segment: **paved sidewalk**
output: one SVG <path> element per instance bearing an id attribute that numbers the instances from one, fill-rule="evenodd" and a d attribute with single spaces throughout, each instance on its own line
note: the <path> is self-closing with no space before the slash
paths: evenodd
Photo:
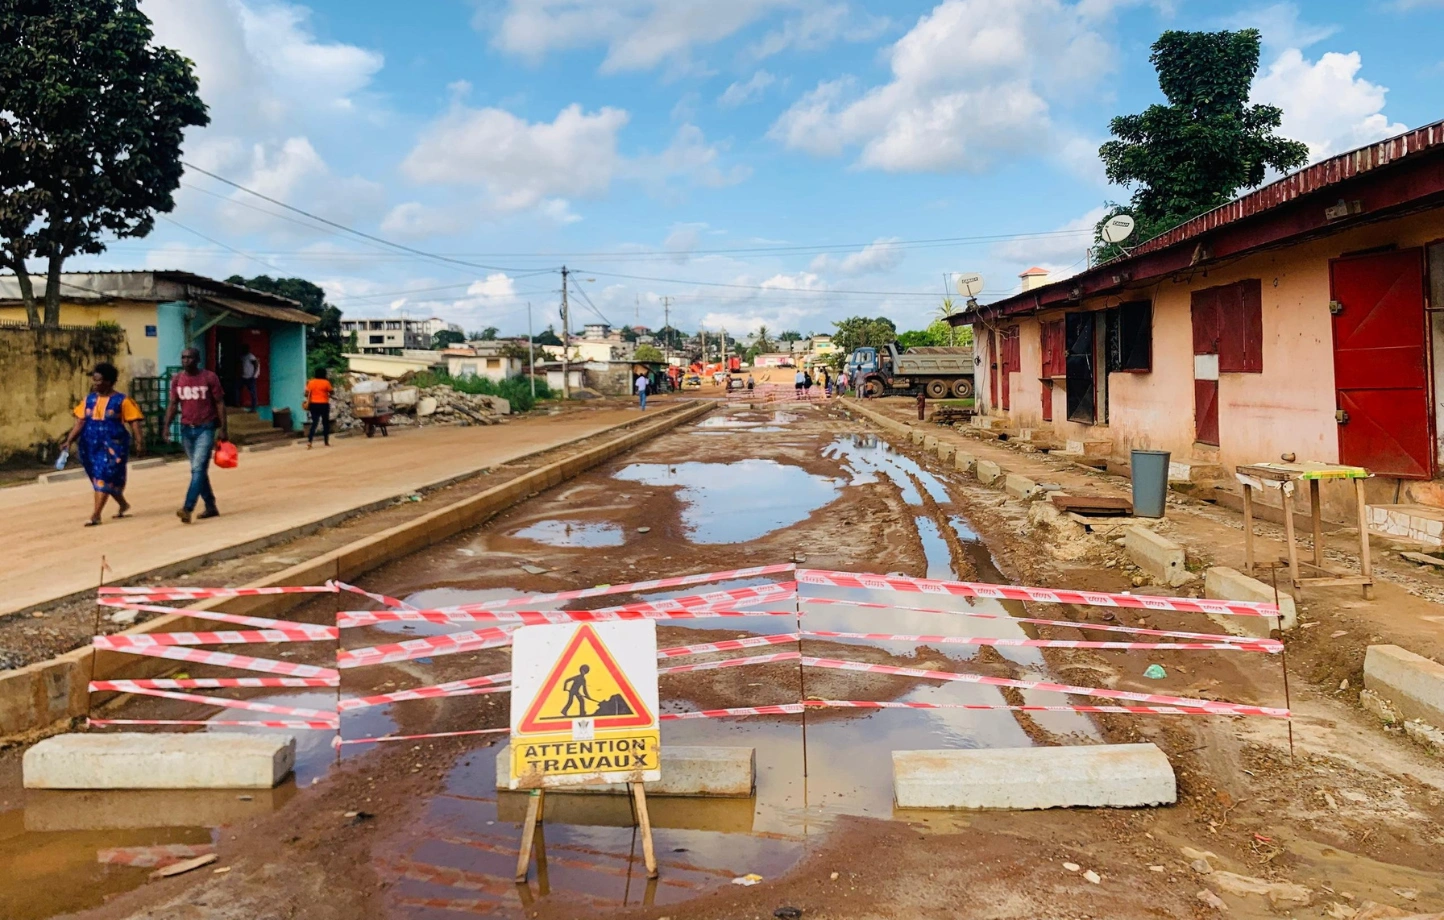
<path id="1" fill-rule="evenodd" d="M 242 453 L 239 466 L 229 471 L 212 467 L 211 476 L 222 517 L 182 525 L 175 515 L 189 482 L 189 466 L 183 462 L 131 471 L 127 495 L 134 509 L 130 518 L 114 521 L 115 505 L 108 505 L 102 527 L 84 528 L 93 495 L 88 480 L 18 486 L 0 490 L 0 520 L 5 520 L 6 568 L 0 579 L 0 616 L 91 589 L 97 584 L 102 555 L 110 566 L 107 581 L 120 581 L 154 569 L 258 540 L 441 482 L 625 425 L 655 418 L 676 405 L 664 403 L 644 415 L 633 408 L 572 408 L 562 414 L 521 418 L 500 426 L 442 427 L 396 431 L 390 438 L 336 438 L 330 448 L 291 445 L 270 450 Z"/>

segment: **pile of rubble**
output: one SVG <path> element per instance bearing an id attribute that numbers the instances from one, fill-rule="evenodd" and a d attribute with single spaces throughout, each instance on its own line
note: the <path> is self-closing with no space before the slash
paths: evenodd
<path id="1" fill-rule="evenodd" d="M 413 425 L 424 426 L 441 424 L 460 425 L 500 425 L 503 416 L 511 413 L 509 402 L 505 398 L 459 392 L 448 386 L 421 387 L 392 384 L 384 380 L 369 379 L 358 374 L 350 389 L 340 392 L 333 401 L 331 416 L 333 430 L 340 431 L 361 427 L 362 422 L 355 414 L 356 394 L 373 394 L 371 401 L 390 408 L 390 425 L 403 427 Z"/>

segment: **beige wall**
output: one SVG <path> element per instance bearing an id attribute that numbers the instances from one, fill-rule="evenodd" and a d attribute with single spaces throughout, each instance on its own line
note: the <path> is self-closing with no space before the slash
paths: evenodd
<path id="1" fill-rule="evenodd" d="M 139 301 L 113 301 L 103 304 L 75 304 L 61 302 L 60 323 L 65 326 L 92 326 L 103 320 L 119 324 L 125 332 L 125 344 L 121 353 L 115 356 L 113 361 L 120 372 L 119 390 L 126 391 L 131 378 L 137 376 L 156 376 L 165 369 L 158 366 L 157 355 L 158 337 L 146 337 L 146 325 L 157 326 L 157 311 L 155 303 Z M 0 322 L 24 323 L 27 319 L 24 306 L 0 306 Z"/>
<path id="2" fill-rule="evenodd" d="M 1436 209 L 1243 259 L 1239 262 L 1128 292 L 1122 300 L 1151 293 L 1154 308 L 1152 373 L 1112 373 L 1107 380 L 1108 423 L 1089 426 L 1066 421 L 1064 386 L 1056 385 L 1052 426 L 1041 423 L 1040 321 L 1029 318 L 1020 322 L 1021 371 L 1011 374 L 1011 417 L 1018 427 L 1051 428 L 1058 440 L 1111 439 L 1116 457 L 1134 448 L 1167 449 L 1176 459 L 1221 464 L 1230 471 L 1239 464 L 1276 460 L 1291 451 L 1301 460 L 1338 462 L 1328 261 L 1344 254 L 1382 246 L 1417 247 L 1444 238 L 1444 209 Z M 1263 373 L 1219 375 L 1220 447 L 1195 444 L 1191 292 L 1250 278 L 1260 279 L 1262 292 Z M 1444 505 L 1444 491 L 1439 484 L 1377 479 L 1368 486 L 1378 500 L 1424 500 Z M 1341 489 L 1330 489 L 1326 499 L 1331 516 L 1344 520 L 1352 513 L 1352 502 Z M 1435 321 L 1436 365 L 1444 356 L 1444 322 Z M 1104 309 L 1121 301 L 1118 296 L 1088 300 L 1083 308 Z M 1444 380 L 1436 380 L 1436 417 L 1444 412 Z M 986 395 L 987 380 L 980 376 L 980 394 Z M 1055 311 L 1041 318 L 1056 319 L 1063 315 Z"/>
<path id="3" fill-rule="evenodd" d="M 73 425 L 72 409 L 90 392 L 89 371 L 100 361 L 114 361 L 115 356 L 106 345 L 106 340 L 91 329 L 0 327 L 0 461 L 22 454 L 46 460 L 54 456 L 53 446 Z M 123 354 L 124 341 L 118 345 Z"/>

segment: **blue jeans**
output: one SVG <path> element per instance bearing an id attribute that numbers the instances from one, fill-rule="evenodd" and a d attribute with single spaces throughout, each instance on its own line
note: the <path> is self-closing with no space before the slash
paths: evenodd
<path id="1" fill-rule="evenodd" d="M 257 409 L 259 404 L 258 393 L 258 378 L 241 378 L 241 384 L 243 392 L 248 393 L 250 397 L 250 408 L 253 410 Z M 238 398 L 237 402 L 241 401 Z"/>
<path id="2" fill-rule="evenodd" d="M 647 399 L 647 391 L 644 389 L 638 391 L 638 395 L 640 403 L 640 409 L 645 411 Z"/>
<path id="3" fill-rule="evenodd" d="M 191 478 L 184 504 L 185 511 L 193 511 L 198 500 L 203 500 L 207 509 L 215 509 L 216 503 L 208 473 L 216 438 L 217 426 L 214 422 L 197 426 L 181 425 L 181 443 L 191 465 Z"/>

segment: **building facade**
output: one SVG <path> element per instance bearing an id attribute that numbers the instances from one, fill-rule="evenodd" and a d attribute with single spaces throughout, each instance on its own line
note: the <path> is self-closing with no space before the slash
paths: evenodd
<path id="1" fill-rule="evenodd" d="M 433 320 L 422 320 L 399 317 L 380 318 L 343 318 L 340 324 L 343 335 L 355 335 L 356 342 L 355 353 L 366 354 L 399 355 L 406 349 L 428 349 L 432 346 L 434 333 L 428 331 Z"/>
<path id="2" fill-rule="evenodd" d="M 1131 448 L 1168 450 L 1175 478 L 1232 483 L 1235 466 L 1282 458 L 1366 466 L 1375 475 L 1366 488 L 1370 504 L 1444 507 L 1438 420 L 1444 405 L 1444 278 L 1444 127 L 1444 121 L 1307 167 L 1137 246 L 1131 254 L 1059 281 L 1026 274 L 1022 293 L 954 315 L 950 322 L 973 325 L 979 411 L 1020 429 L 1033 429 L 1075 451 L 1124 459 Z M 1339 487 L 1325 490 L 1325 512 L 1336 521 L 1356 520 L 1352 492 Z"/>

